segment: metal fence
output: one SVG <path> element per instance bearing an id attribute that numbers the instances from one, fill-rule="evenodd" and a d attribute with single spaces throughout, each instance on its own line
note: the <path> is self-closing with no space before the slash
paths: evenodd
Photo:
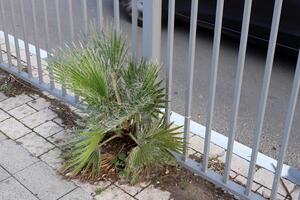
<path id="1" fill-rule="evenodd" d="M 205 137 L 204 158 L 202 163 L 198 163 L 188 158 L 188 149 L 190 129 L 192 103 L 195 50 L 198 8 L 198 0 L 192 0 L 188 56 L 188 75 L 186 85 L 186 95 L 184 131 L 184 155 L 178 155 L 178 162 L 184 166 L 220 187 L 244 199 L 263 199 L 251 191 L 258 153 L 258 149 L 263 125 L 275 51 L 278 31 L 283 0 L 275 0 L 275 4 L 263 82 L 255 131 L 255 135 L 246 188 L 229 179 L 237 122 L 247 44 L 252 4 L 252 0 L 245 0 L 240 44 L 239 51 L 232 110 L 227 147 L 224 176 L 208 169 L 208 165 L 211 137 L 217 78 L 222 27 L 224 0 L 217 0 L 217 7 L 215 20 L 214 37 L 211 66 L 211 72 L 209 88 L 209 104 L 207 110 L 207 119 Z M 6 25 L 1 27 L 5 41 L 0 52 L 0 68 L 17 76 L 37 87 L 50 93 L 73 105 L 77 105 L 78 97 L 55 83 L 51 70 L 44 61 L 52 55 L 49 46 L 49 34 L 48 13 L 46 0 L 42 0 L 44 17 L 45 50 L 41 50 L 37 36 L 38 29 L 37 22 L 40 16 L 36 14 L 36 0 L 30 0 L 30 6 L 32 13 L 33 30 L 32 31 L 34 40 L 32 45 L 28 40 L 28 29 L 25 22 L 24 5 L 24 0 L 10 0 L 10 6 L 11 20 L 13 29 L 11 35 L 8 32 Z M 160 54 L 162 0 L 143 1 L 144 10 L 143 17 L 143 57 L 159 60 Z M 280 179 L 282 172 L 283 164 L 298 95 L 300 83 L 300 58 L 297 65 L 283 136 L 281 143 L 279 158 L 277 163 L 271 198 L 276 199 Z M 168 103 L 166 111 L 169 120 L 172 112 L 172 97 L 173 54 L 175 7 L 176 0 L 169 0 L 167 43 L 167 61 L 166 86 Z M 137 58 L 137 0 L 132 0 L 133 7 L 132 14 L 132 27 L 131 31 L 132 37 L 131 49 L 133 58 Z M 57 35 L 60 45 L 63 45 L 59 0 L 55 0 Z M 75 22 L 73 17 L 72 0 L 68 0 L 68 13 L 69 27 L 71 40 L 75 39 Z M 15 8 L 16 3 L 20 7 L 22 22 L 22 40 L 17 38 L 15 18 L 16 13 Z M 83 32 L 88 35 L 88 23 L 93 19 L 88 19 L 87 0 L 82 0 Z M 97 0 L 97 13 L 96 20 L 100 29 L 104 28 L 103 0 Z M 119 0 L 113 0 L 114 10 L 114 29 L 120 33 L 120 21 Z M 0 0 L 1 17 L 2 23 L 6 18 L 4 4 L 4 0 Z M 36 55 L 32 62 L 32 53 Z M 22 66 L 25 62 L 26 67 Z"/>

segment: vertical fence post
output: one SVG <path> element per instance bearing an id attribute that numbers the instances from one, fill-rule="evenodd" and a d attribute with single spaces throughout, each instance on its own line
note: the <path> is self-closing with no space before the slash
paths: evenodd
<path id="1" fill-rule="evenodd" d="M 143 2 L 143 53 L 143 57 L 150 60 L 155 60 L 158 62 L 160 61 L 161 35 L 161 26 L 162 4 L 162 0 L 152 0 L 150 1 L 148 0 Z"/>

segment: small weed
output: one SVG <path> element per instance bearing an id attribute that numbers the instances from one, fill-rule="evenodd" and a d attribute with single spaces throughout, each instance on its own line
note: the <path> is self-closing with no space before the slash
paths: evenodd
<path id="1" fill-rule="evenodd" d="M 104 190 L 104 188 L 99 188 L 101 187 L 97 188 L 96 187 L 95 193 L 96 195 L 100 195 Z"/>

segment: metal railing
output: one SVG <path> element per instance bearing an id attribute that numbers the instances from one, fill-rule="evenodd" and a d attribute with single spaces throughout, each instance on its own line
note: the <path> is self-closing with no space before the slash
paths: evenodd
<path id="1" fill-rule="evenodd" d="M 209 86 L 209 104 L 207 110 L 207 120 L 205 132 L 204 158 L 202 163 L 198 163 L 188 158 L 188 147 L 189 141 L 192 104 L 195 50 L 197 28 L 198 0 L 192 0 L 188 56 L 188 75 L 185 89 L 186 93 L 184 124 L 184 136 L 185 146 L 183 155 L 178 155 L 178 162 L 189 169 L 228 191 L 244 199 L 263 199 L 251 191 L 258 153 L 258 149 L 263 125 L 272 69 L 283 0 L 276 0 L 274 10 L 267 57 L 256 125 L 255 135 L 246 188 L 229 179 L 238 115 L 246 54 L 247 42 L 251 12 L 252 0 L 245 0 L 237 67 L 233 100 L 233 107 L 230 122 L 224 176 L 208 169 L 208 163 L 210 148 L 213 117 L 219 61 L 221 35 L 223 16 L 224 0 L 217 0 L 217 6 L 215 22 L 213 47 L 211 65 L 211 72 Z M 33 26 L 33 41 L 31 45 L 28 38 L 29 31 L 25 21 L 24 0 L 8 0 L 11 11 L 12 36 L 8 32 L 8 28 L 4 22 L 7 16 L 5 16 L 4 0 L 0 0 L 1 20 L 5 43 L 0 53 L 1 68 L 21 78 L 37 87 L 50 93 L 73 105 L 77 105 L 78 97 L 65 89 L 63 85 L 59 87 L 54 81 L 51 69 L 44 66 L 43 61 L 52 54 L 49 44 L 50 43 L 47 4 L 46 0 L 42 0 L 44 17 L 45 51 L 40 49 L 37 22 L 36 5 L 37 0 L 30 0 Z M 160 60 L 162 0 L 144 1 L 143 26 L 143 57 L 150 59 Z M 276 199 L 280 179 L 282 172 L 283 164 L 298 95 L 300 83 L 300 59 L 298 59 L 297 67 L 284 129 L 283 137 L 272 190 L 271 199 Z M 175 9 L 176 0 L 169 0 L 168 17 L 166 79 L 166 87 L 168 103 L 166 109 L 168 122 L 172 113 L 172 98 L 173 56 Z M 137 0 L 132 0 L 132 24 L 131 35 L 132 39 L 131 48 L 133 58 L 137 59 Z M 57 35 L 59 45 L 63 45 L 61 16 L 59 0 L 55 0 Z M 75 40 L 76 36 L 74 29 L 75 25 L 72 0 L 68 0 L 68 21 L 71 41 Z M 20 5 L 22 22 L 22 40 L 17 38 L 14 5 Z M 87 0 L 82 0 L 82 11 L 83 19 L 82 30 L 84 34 L 88 35 L 88 25 L 91 20 L 88 15 Z M 120 32 L 120 21 L 119 0 L 113 0 L 113 19 L 115 31 Z M 97 11 L 96 22 L 101 30 L 104 26 L 103 0 L 97 0 Z M 32 62 L 31 53 L 36 55 L 36 63 Z M 25 55 L 20 54 L 20 45 L 25 51 Z M 22 62 L 26 62 L 26 69 L 22 69 Z"/>

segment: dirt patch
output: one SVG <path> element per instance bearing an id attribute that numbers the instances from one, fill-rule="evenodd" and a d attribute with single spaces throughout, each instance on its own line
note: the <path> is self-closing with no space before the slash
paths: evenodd
<path id="1" fill-rule="evenodd" d="M 43 98 L 49 102 L 50 102 L 50 106 L 49 108 L 58 115 L 66 129 L 71 129 L 78 126 L 76 121 L 80 119 L 80 116 L 73 112 L 72 111 L 67 105 L 63 104 L 60 100 L 52 98 L 49 97 L 44 94 L 38 89 L 24 81 L 2 70 L 0 70 L 0 92 L 4 93 L 7 97 L 15 97 L 22 94 L 33 95 L 37 95 Z"/>

